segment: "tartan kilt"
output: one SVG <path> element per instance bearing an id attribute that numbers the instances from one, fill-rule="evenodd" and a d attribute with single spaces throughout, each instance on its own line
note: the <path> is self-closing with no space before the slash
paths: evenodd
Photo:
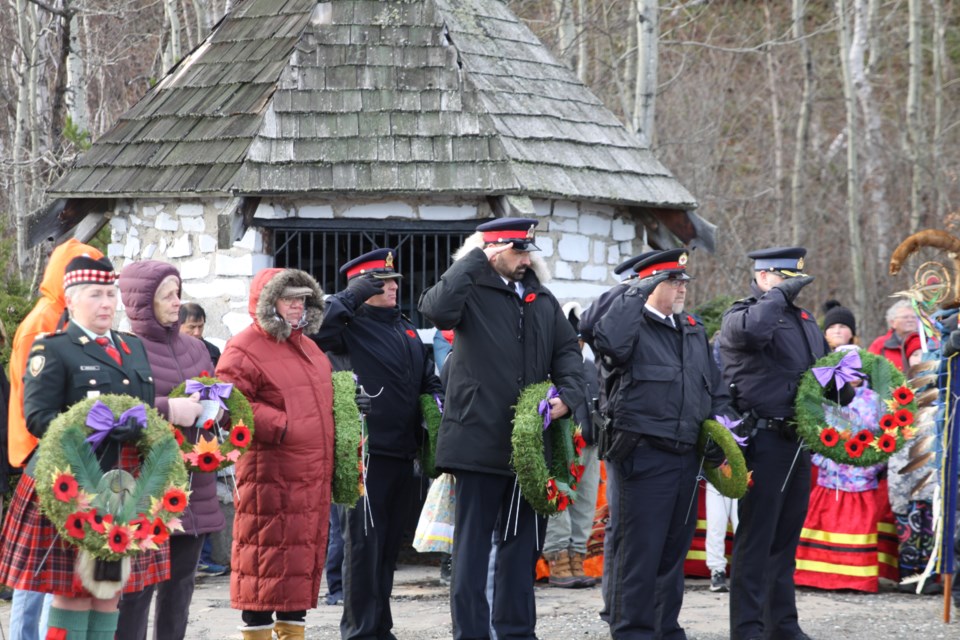
<path id="1" fill-rule="evenodd" d="M 18 485 L 0 535 L 0 582 L 16 589 L 36 591 L 69 597 L 90 597 L 89 593 L 74 576 L 74 567 L 78 549 L 58 536 L 57 528 L 41 513 L 33 478 L 24 474 Z M 169 544 L 165 543 L 159 550 L 139 554 L 131 558 L 130 576 L 123 590 L 124 593 L 135 593 L 151 585 L 170 578 Z"/>

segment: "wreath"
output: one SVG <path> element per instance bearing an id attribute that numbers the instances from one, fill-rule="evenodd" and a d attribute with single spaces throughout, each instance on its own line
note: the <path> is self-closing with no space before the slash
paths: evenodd
<path id="1" fill-rule="evenodd" d="M 916 435 L 914 422 L 917 406 L 913 392 L 906 384 L 904 374 L 885 358 L 861 350 L 830 353 L 819 360 L 801 378 L 795 405 L 798 432 L 810 450 L 838 463 L 864 467 L 885 462 Z M 887 410 L 876 425 L 855 425 L 851 423 L 848 428 L 830 426 L 826 422 L 825 407 L 841 408 L 832 398 L 842 392 L 842 387 L 856 378 L 869 378 L 870 387 L 880 398 Z"/>
<path id="2" fill-rule="evenodd" d="M 537 514 L 548 516 L 564 511 L 576 499 L 576 487 L 584 471 L 581 458 L 582 449 L 586 444 L 579 429 L 569 419 L 551 420 L 549 416 L 549 399 L 560 396 L 550 381 L 531 385 L 522 391 L 515 408 L 512 437 L 512 462 L 522 494 Z M 552 459 L 548 468 L 544 452 L 545 437 L 550 439 Z"/>
<path id="3" fill-rule="evenodd" d="M 254 422 L 252 409 L 247 399 L 234 385 L 209 376 L 205 370 L 199 377 L 192 378 L 174 388 L 167 397 L 182 398 L 199 392 L 201 401 L 214 401 L 221 408 L 228 412 L 231 420 L 230 428 L 224 434 L 215 418 L 206 418 L 200 426 L 210 437 L 198 432 L 197 442 L 190 442 L 179 427 L 170 425 L 187 469 L 191 472 L 215 472 L 233 465 L 241 455 L 247 451 L 253 439 Z"/>
<path id="4" fill-rule="evenodd" d="M 332 499 L 334 503 L 354 508 L 363 493 L 363 443 L 361 417 L 356 401 L 356 381 L 352 371 L 340 371 L 332 373 L 333 399 L 333 409 L 335 425 L 334 449 L 335 461 L 332 486 Z"/>
<path id="5" fill-rule="evenodd" d="M 115 561 L 157 548 L 166 541 L 172 531 L 183 531 L 180 518 L 188 503 L 187 474 L 167 422 L 155 409 L 144 404 L 141 399 L 123 395 L 105 395 L 81 401 L 53 420 L 40 442 L 35 473 L 36 487 L 42 512 L 55 525 L 63 539 L 98 559 Z M 94 452 L 97 443 L 107 436 L 113 426 L 127 423 L 132 419 L 145 428 L 135 445 L 143 459 L 137 478 L 122 470 L 103 472 Z"/>
<path id="6" fill-rule="evenodd" d="M 729 498 L 738 499 L 744 496 L 750 484 L 752 472 L 747 471 L 746 462 L 738 443 L 728 427 L 713 419 L 707 419 L 702 424 L 697 445 L 699 454 L 702 456 L 707 443 L 707 439 L 711 438 L 722 450 L 727 459 L 717 466 L 704 463 L 704 474 L 708 481 L 717 489 L 720 494 Z"/>
<path id="7" fill-rule="evenodd" d="M 426 430 L 426 437 L 421 449 L 421 461 L 424 473 L 431 478 L 437 478 L 440 474 L 436 469 L 435 459 L 438 434 L 442 415 L 442 402 L 437 394 L 422 394 L 419 398 L 421 410 Z"/>

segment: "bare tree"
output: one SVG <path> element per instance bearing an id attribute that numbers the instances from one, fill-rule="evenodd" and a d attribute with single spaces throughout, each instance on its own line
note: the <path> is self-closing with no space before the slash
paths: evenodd
<path id="1" fill-rule="evenodd" d="M 923 63 L 921 42 L 922 34 L 922 0 L 909 0 L 909 36 L 908 40 L 909 64 L 908 86 L 906 103 L 907 121 L 907 153 L 911 162 L 911 180 L 909 229 L 913 232 L 918 229 L 921 217 L 921 194 L 923 186 L 922 151 L 924 136 L 921 124 L 920 104 Z"/>
<path id="2" fill-rule="evenodd" d="M 805 36 L 806 0 L 792 0 L 792 19 L 791 32 L 800 49 L 800 66 L 802 78 L 802 91 L 799 101 L 794 143 L 794 159 L 791 174 L 791 244 L 796 246 L 804 244 L 803 226 L 804 191 L 806 179 L 806 158 L 809 142 L 809 128 L 812 109 L 812 98 L 814 86 L 814 77 L 813 61 L 808 40 Z"/>
<path id="3" fill-rule="evenodd" d="M 637 72 L 633 119 L 633 129 L 643 134 L 650 145 L 654 144 L 655 136 L 655 115 L 657 84 L 659 21 L 659 13 L 658 0 L 636 0 L 638 18 L 637 25 L 637 59 L 636 66 Z"/>

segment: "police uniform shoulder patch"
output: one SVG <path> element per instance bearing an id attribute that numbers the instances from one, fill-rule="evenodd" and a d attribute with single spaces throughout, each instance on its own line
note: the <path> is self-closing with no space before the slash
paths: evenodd
<path id="1" fill-rule="evenodd" d="M 34 377 L 38 376 L 44 367 L 45 363 L 45 356 L 37 354 L 31 357 L 28 363 L 28 371 L 31 376 Z"/>

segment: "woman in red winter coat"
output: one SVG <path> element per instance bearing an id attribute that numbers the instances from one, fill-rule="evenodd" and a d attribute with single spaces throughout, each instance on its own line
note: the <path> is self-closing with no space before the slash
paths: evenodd
<path id="1" fill-rule="evenodd" d="M 231 606 L 242 611 L 243 637 L 248 640 L 270 640 L 275 629 L 280 640 L 304 637 L 306 610 L 317 606 L 327 542 L 333 466 L 334 427 L 332 400 L 331 366 L 326 356 L 308 336 L 319 330 L 323 314 L 322 292 L 314 279 L 306 272 L 293 269 L 264 269 L 252 281 L 249 308 L 253 324 L 233 337 L 227 344 L 217 368 L 218 377 L 234 384 L 252 402 L 255 431 L 250 449 L 236 464 L 239 499 L 236 506 L 231 564 Z"/>

